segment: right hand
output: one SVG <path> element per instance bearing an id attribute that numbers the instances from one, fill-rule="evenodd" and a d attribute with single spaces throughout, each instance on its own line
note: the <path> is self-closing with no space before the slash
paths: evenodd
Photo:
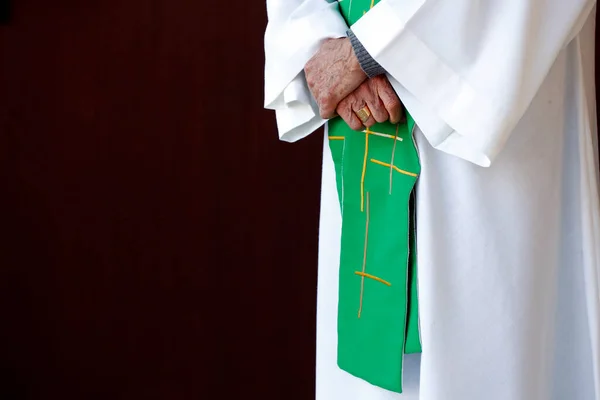
<path id="1" fill-rule="evenodd" d="M 337 114 L 341 116 L 351 129 L 358 130 L 363 130 L 365 126 L 370 127 L 377 123 L 388 121 L 395 124 L 401 121 L 403 117 L 403 108 L 401 102 L 393 88 L 384 74 L 376 77 L 369 79 L 363 83 L 353 92 L 341 101 L 337 107 Z M 367 121 L 363 124 L 355 113 L 366 106 L 370 109 L 371 115 Z"/>

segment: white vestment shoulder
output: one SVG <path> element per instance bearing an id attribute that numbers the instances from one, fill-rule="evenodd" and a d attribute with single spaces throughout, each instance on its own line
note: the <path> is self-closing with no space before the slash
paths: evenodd
<path id="1" fill-rule="evenodd" d="M 317 400 L 544 400 L 549 399 L 600 400 L 600 217 L 594 62 L 595 0 L 532 0 L 506 1 L 484 0 L 383 0 L 351 28 L 370 54 L 385 68 L 396 91 L 418 124 L 417 137 L 422 169 L 417 188 L 418 275 L 423 356 L 409 356 L 405 362 L 405 394 L 398 395 L 370 385 L 338 369 L 336 362 L 337 293 L 341 218 L 336 192 L 335 173 L 326 139 L 324 146 L 319 267 L 317 352 Z M 296 141 L 324 124 L 303 79 L 302 68 L 324 38 L 343 36 L 346 28 L 336 7 L 324 0 L 268 0 L 269 26 L 264 42 L 267 55 L 265 106 L 276 110 L 281 139 Z M 293 18 L 305 18 L 319 30 L 287 36 L 285 53 L 272 44 L 286 26 L 298 23 Z"/>

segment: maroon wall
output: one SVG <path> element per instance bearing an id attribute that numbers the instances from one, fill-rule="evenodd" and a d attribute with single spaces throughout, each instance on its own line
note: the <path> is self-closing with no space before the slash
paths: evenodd
<path id="1" fill-rule="evenodd" d="M 316 266 L 321 139 L 318 135 L 294 146 L 278 142 L 273 114 L 262 110 L 263 84 L 263 35 L 266 21 L 265 2 L 168 0 L 90 1 L 62 0 L 15 0 L 11 24 L 0 28 L 0 380 L 0 399 L 185 399 L 266 398 L 309 399 L 313 397 Z M 220 395 L 205 394 L 219 389 Z"/>

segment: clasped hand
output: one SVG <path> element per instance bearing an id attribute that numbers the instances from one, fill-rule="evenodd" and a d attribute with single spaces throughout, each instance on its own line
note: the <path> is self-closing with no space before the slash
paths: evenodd
<path id="1" fill-rule="evenodd" d="M 326 40 L 316 54 L 309 60 L 304 69 L 309 88 L 318 104 L 321 117 L 325 119 L 333 118 L 337 113 L 353 130 L 360 130 L 373 125 L 377 122 L 389 121 L 393 123 L 398 123 L 402 117 L 402 106 L 398 97 L 385 75 L 369 79 L 361 69 L 348 38 Z M 365 107 L 369 108 L 371 115 L 364 123 L 357 117 L 356 113 Z"/>

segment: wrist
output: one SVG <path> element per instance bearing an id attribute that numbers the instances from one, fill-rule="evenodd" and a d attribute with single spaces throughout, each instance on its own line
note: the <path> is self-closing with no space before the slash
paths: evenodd
<path id="1" fill-rule="evenodd" d="M 347 66 L 347 71 L 352 74 L 361 75 L 366 79 L 368 76 L 360 65 L 360 61 L 357 56 L 353 48 L 350 38 L 346 37 L 347 38 L 343 38 L 344 42 Z"/>
<path id="2" fill-rule="evenodd" d="M 386 73 L 385 69 L 371 57 L 371 56 L 351 30 L 347 31 L 349 41 L 358 64 L 362 70 L 366 74 L 368 78 L 372 78 Z"/>

